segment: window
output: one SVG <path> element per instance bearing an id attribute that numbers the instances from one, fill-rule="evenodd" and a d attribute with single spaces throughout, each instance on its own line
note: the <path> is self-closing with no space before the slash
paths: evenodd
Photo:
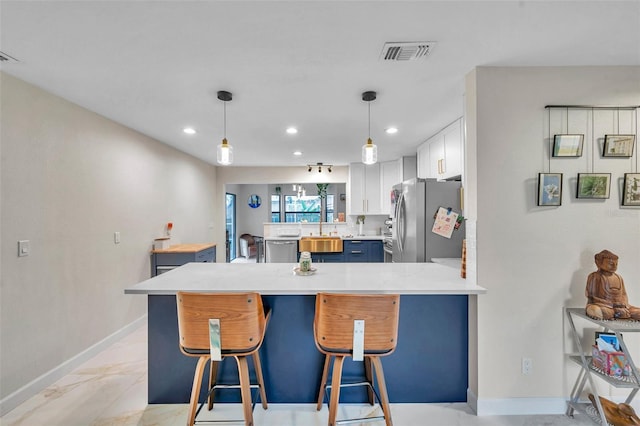
<path id="1" fill-rule="evenodd" d="M 271 222 L 281 222 L 281 214 L 280 199 L 280 195 L 271 195 Z"/>
<path id="2" fill-rule="evenodd" d="M 308 196 L 298 197 L 294 195 L 285 195 L 285 203 L 284 214 L 285 222 L 298 222 L 305 220 L 308 222 L 320 222 L 321 208 L 321 200 L 319 196 Z M 326 216 L 322 221 L 331 222 L 334 220 L 334 194 L 328 194 L 326 200 Z"/>
<path id="3" fill-rule="evenodd" d="M 292 195 L 285 195 L 285 222 L 298 222 L 305 220 L 308 222 L 320 222 L 320 196 L 305 196 L 299 197 Z"/>
<path id="4" fill-rule="evenodd" d="M 325 221 L 328 222 L 333 222 L 335 218 L 334 215 L 335 217 L 334 208 L 335 210 L 334 201 L 334 195 L 332 194 L 327 194 L 326 201 L 326 216 Z"/>

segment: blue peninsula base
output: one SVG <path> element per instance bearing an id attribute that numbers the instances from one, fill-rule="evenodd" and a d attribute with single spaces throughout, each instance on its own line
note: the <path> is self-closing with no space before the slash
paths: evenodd
<path id="1" fill-rule="evenodd" d="M 465 402 L 467 398 L 468 376 L 468 295 L 402 295 L 401 299 L 398 344 L 396 351 L 382 360 L 390 401 L 399 403 Z M 313 335 L 313 324 L 315 305 L 315 295 L 276 295 L 263 297 L 264 305 L 273 310 L 261 352 L 268 403 L 312 403 L 316 401 L 324 357 L 315 346 Z M 175 295 L 148 295 L 148 400 L 149 404 L 188 403 L 190 395 L 196 360 L 185 356 L 179 351 Z M 229 358 L 220 365 L 218 382 L 237 382 L 236 362 Z M 345 381 L 365 377 L 362 362 L 345 361 L 343 377 Z M 364 389 L 348 388 L 341 391 L 341 402 L 364 402 L 368 399 Z M 240 402 L 239 392 L 228 390 L 216 392 L 216 400 L 222 402 Z"/>

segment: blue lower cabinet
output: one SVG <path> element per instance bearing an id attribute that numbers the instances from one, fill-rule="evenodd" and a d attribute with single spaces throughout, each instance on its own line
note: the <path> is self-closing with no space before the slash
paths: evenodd
<path id="1" fill-rule="evenodd" d="M 345 262 L 343 252 L 338 253 L 311 253 L 312 262 L 321 263 L 340 263 Z"/>
<path id="2" fill-rule="evenodd" d="M 369 262 L 375 262 L 384 263 L 384 250 L 382 241 L 369 241 L 370 245 L 369 258 Z"/>
<path id="3" fill-rule="evenodd" d="M 346 240 L 344 243 L 344 252 L 345 262 L 384 262 L 384 257 L 383 246 L 382 241 L 376 240 Z"/>
<path id="4" fill-rule="evenodd" d="M 343 240 L 343 252 L 337 253 L 311 253 L 312 262 L 319 263 L 323 263 L 354 262 L 358 263 L 369 262 L 384 262 L 383 242 L 379 240 Z M 299 251 L 297 255 L 299 260 L 300 255 Z"/>

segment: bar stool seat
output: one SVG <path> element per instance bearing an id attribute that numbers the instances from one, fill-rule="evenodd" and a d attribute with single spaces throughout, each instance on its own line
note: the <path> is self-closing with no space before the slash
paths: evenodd
<path id="1" fill-rule="evenodd" d="M 204 293 L 178 292 L 176 296 L 180 350 L 184 355 L 198 358 L 193 380 L 187 426 L 195 425 L 197 415 L 203 407 L 204 401 L 198 409 L 198 403 L 204 370 L 207 362 L 211 361 L 208 391 L 208 410 L 213 408 L 213 393 L 215 389 L 233 387 L 240 388 L 243 408 L 244 425 L 253 426 L 253 406 L 251 392 L 251 387 L 258 387 L 261 402 L 264 409 L 268 407 L 260 359 L 258 351 L 262 344 L 270 312 L 265 315 L 261 297 L 258 293 Z M 239 385 L 216 385 L 217 364 L 227 357 L 234 357 L 238 365 Z M 247 359 L 250 355 L 253 360 L 258 385 L 251 385 Z M 210 333 L 210 326 L 215 330 Z"/>
<path id="2" fill-rule="evenodd" d="M 384 375 L 380 357 L 391 354 L 396 349 L 399 318 L 399 295 L 345 294 L 317 293 L 314 323 L 314 339 L 319 352 L 326 354 L 317 403 L 317 410 L 321 409 L 327 388 L 331 388 L 329 404 L 329 426 L 344 423 L 353 423 L 357 421 L 385 420 L 387 426 L 392 426 L 392 420 Z M 349 386 L 360 385 L 367 386 L 369 402 L 372 406 L 375 402 L 374 395 L 379 400 L 384 416 L 372 418 L 336 420 L 341 386 Z M 342 382 L 342 369 L 346 357 L 364 361 L 366 381 L 346 384 Z M 327 384 L 327 378 L 332 359 L 333 369 L 331 384 Z M 379 396 L 374 386 L 373 370 L 375 374 Z"/>

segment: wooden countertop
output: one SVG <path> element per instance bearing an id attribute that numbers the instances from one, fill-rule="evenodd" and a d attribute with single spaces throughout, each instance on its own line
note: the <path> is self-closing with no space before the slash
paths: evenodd
<path id="1" fill-rule="evenodd" d="M 155 249 L 150 252 L 154 253 L 192 253 L 207 249 L 217 245 L 214 243 L 201 243 L 199 244 L 179 244 L 173 245 L 166 249 Z"/>
<path id="2" fill-rule="evenodd" d="M 312 266 L 317 269 L 315 274 L 308 276 L 298 276 L 293 273 L 297 263 L 189 263 L 125 289 L 126 294 L 171 295 L 179 291 L 214 292 L 232 292 L 255 291 L 265 294 L 280 295 L 296 295 L 315 294 L 321 291 L 359 293 L 389 293 L 429 295 L 484 294 L 486 289 L 460 277 L 460 273 L 458 269 L 432 263 L 316 263 Z"/>

